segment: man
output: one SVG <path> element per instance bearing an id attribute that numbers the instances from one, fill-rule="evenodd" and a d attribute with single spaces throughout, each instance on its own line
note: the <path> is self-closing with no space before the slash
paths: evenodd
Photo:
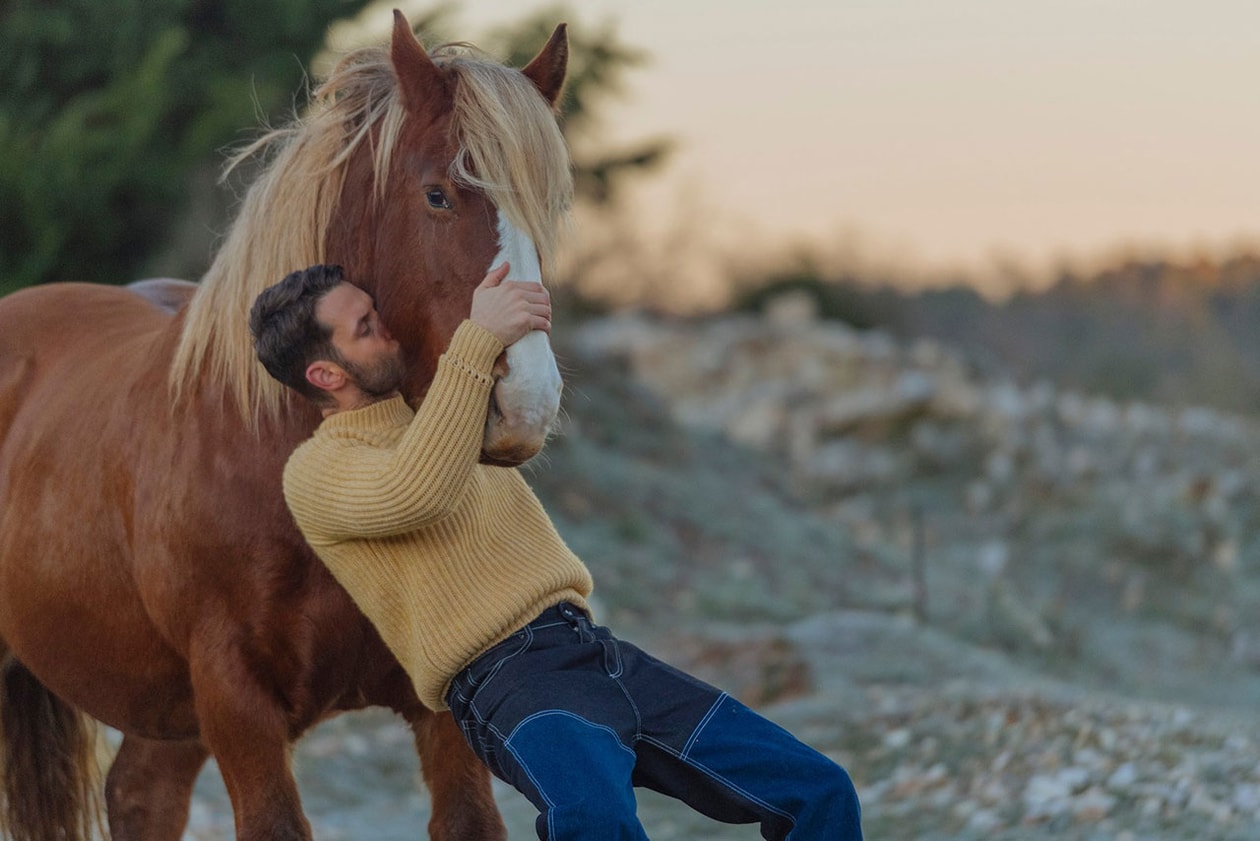
<path id="1" fill-rule="evenodd" d="M 292 454 L 284 474 L 285 498 L 307 541 L 377 628 L 411 678 L 422 701 L 434 710 L 450 708 L 472 747 L 496 775 L 518 788 L 537 808 L 540 839 L 647 839 L 635 813 L 635 784 L 678 797 L 709 817 L 732 823 L 760 822 L 764 838 L 861 839 L 859 804 L 846 771 L 726 694 L 649 656 L 591 621 L 586 602 L 593 585 L 587 569 L 563 542 L 519 471 L 478 463 L 495 361 L 502 350 L 533 329 L 550 330 L 550 298 L 539 283 L 503 283 L 508 265 L 492 270 L 473 295 L 470 315 L 455 332 L 423 402 L 414 414 L 397 392 L 402 376 L 399 350 L 365 292 L 345 281 L 338 267 L 318 266 L 294 273 L 258 296 L 249 320 L 259 356 L 269 373 L 322 406 L 324 420 L 313 436 Z"/>

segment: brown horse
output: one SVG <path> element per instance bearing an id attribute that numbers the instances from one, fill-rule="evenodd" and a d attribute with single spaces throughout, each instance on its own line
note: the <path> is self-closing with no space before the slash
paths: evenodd
<path id="1" fill-rule="evenodd" d="M 310 113 L 260 140 L 242 155 L 269 154 L 211 268 L 198 285 L 152 280 L 130 289 L 73 283 L 32 288 L 0 299 L 0 643 L 6 830 L 11 839 L 82 839 L 92 834 L 89 716 L 125 734 L 104 783 L 105 812 L 114 841 L 180 839 L 195 779 L 210 754 L 216 758 L 233 805 L 238 839 L 310 839 L 289 761 L 290 744 L 312 725 L 341 711 L 380 705 L 396 710 L 411 726 L 433 804 L 430 837 L 462 841 L 505 837 L 486 771 L 467 748 L 450 717 L 423 708 L 401 668 L 363 616 L 304 544 L 283 503 L 280 473 L 290 451 L 315 428 L 319 416 L 267 377 L 253 357 L 246 316 L 256 293 L 293 270 L 318 262 L 337 263 L 372 294 L 408 358 L 407 398 L 422 398 L 440 353 L 469 308 L 472 291 L 492 264 L 506 255 L 518 280 L 542 276 L 573 191 L 568 156 L 554 117 L 568 56 L 563 25 L 524 71 L 511 70 L 460 47 L 426 53 L 397 11 L 391 45 L 351 53 L 321 87 Z M 484 459 L 516 465 L 540 450 L 558 405 L 559 381 L 545 335 L 540 332 L 502 358 L 487 420 Z"/>

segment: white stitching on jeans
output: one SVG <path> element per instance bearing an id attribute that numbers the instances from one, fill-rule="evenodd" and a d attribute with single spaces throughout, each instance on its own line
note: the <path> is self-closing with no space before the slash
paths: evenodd
<path id="1" fill-rule="evenodd" d="M 718 708 L 729 695 L 728 693 L 722 692 L 705 715 L 697 725 L 683 748 L 679 758 L 686 761 L 690 752 L 699 736 L 701 732 L 710 720 L 716 713 Z"/>
<path id="2" fill-rule="evenodd" d="M 708 768 L 708 767 L 680 754 L 675 750 L 666 744 L 648 736 L 643 736 L 642 740 L 657 747 L 663 751 L 673 756 L 681 762 L 695 769 L 745 798 L 749 801 L 760 806 L 769 812 L 783 818 L 794 826 L 798 823 L 795 816 L 777 808 Z"/>
<path id="3" fill-rule="evenodd" d="M 553 715 L 570 718 L 595 729 L 606 731 L 622 749 L 634 757 L 634 751 L 623 743 L 616 731 L 606 725 L 596 723 L 566 710 L 558 709 L 551 709 L 535 712 L 518 723 L 504 741 L 505 746 L 512 751 L 511 741 L 525 725 L 540 717 Z"/>
<path id="4" fill-rule="evenodd" d="M 530 780 L 535 789 L 548 805 L 547 821 L 548 825 L 548 837 L 555 837 L 555 829 L 553 824 L 555 804 L 524 759 L 511 743 L 512 740 L 524 725 L 540 717 L 554 715 L 570 718 L 595 729 L 608 732 L 618 746 L 637 760 L 637 756 L 633 750 L 624 745 L 614 730 L 604 725 L 597 724 L 567 711 L 554 709 L 536 712 L 519 722 L 507 739 L 502 740 L 504 747 L 510 752 L 516 763 Z M 501 734 L 495 728 L 494 733 L 502 738 Z"/>
<path id="5" fill-rule="evenodd" d="M 502 655 L 478 685 L 473 694 L 474 699 L 481 689 L 488 685 L 506 663 L 527 650 L 532 643 L 535 631 L 527 625 L 522 628 L 521 632 L 524 636 L 521 644 L 509 653 Z"/>
<path id="6" fill-rule="evenodd" d="M 607 672 L 609 677 L 615 680 L 619 679 L 624 672 L 624 665 L 618 641 L 614 640 L 602 640 L 600 641 L 604 650 L 604 664 L 606 671 L 608 667 L 608 655 L 610 648 L 613 656 L 614 666 L 612 670 Z"/>

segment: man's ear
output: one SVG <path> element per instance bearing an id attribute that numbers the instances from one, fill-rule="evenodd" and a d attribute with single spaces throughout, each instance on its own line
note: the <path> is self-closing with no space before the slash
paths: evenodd
<path id="1" fill-rule="evenodd" d="M 330 392 L 338 389 L 346 382 L 346 375 L 343 369 L 334 363 L 324 360 L 318 360 L 309 364 L 304 374 L 307 381 L 320 390 Z"/>

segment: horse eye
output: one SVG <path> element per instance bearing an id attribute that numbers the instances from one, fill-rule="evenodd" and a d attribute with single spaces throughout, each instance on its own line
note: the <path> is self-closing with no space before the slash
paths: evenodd
<path id="1" fill-rule="evenodd" d="M 437 188 L 426 190 L 426 198 L 430 206 L 435 209 L 450 209 L 451 205 L 447 197 L 443 191 Z"/>

